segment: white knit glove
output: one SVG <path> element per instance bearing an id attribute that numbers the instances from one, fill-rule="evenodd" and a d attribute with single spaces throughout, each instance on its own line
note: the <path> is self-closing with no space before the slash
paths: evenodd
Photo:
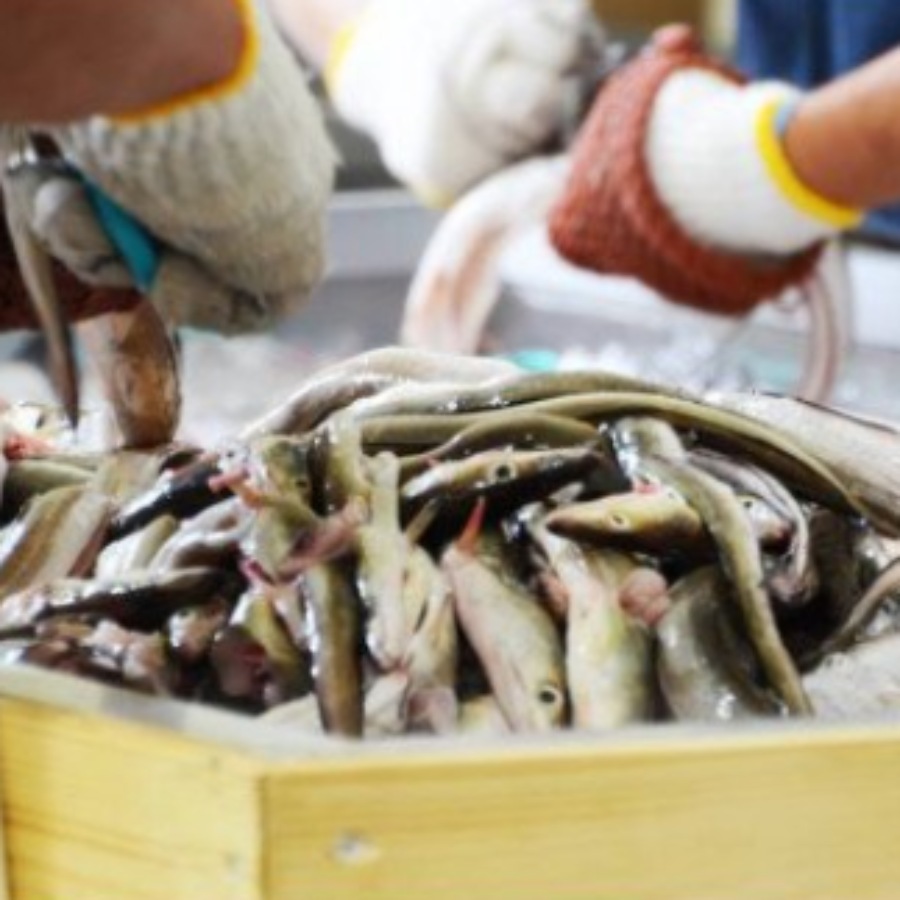
<path id="1" fill-rule="evenodd" d="M 225 83 L 130 117 L 97 118 L 49 130 L 70 164 L 144 226 L 160 244 L 161 254 L 147 294 L 169 321 L 232 333 L 263 328 L 305 297 L 322 273 L 324 211 L 332 187 L 335 158 L 305 77 L 262 9 L 249 0 L 235 0 L 243 11 L 246 33 L 244 53 L 237 71 Z M 129 286 L 135 279 L 97 219 L 80 179 L 74 172 L 40 166 L 18 176 L 30 180 L 34 229 L 53 254 L 89 284 Z"/>
<path id="2" fill-rule="evenodd" d="M 477 182 L 515 160 L 533 152 L 562 129 L 574 76 L 602 53 L 602 43 L 587 0 L 371 0 L 360 19 L 343 32 L 335 43 L 326 78 L 338 113 L 376 139 L 388 169 L 428 202 L 444 206 Z"/>
<path id="3" fill-rule="evenodd" d="M 691 69 L 673 74 L 663 86 L 653 105 L 645 143 L 650 173 L 661 198 L 684 229 L 697 240 L 728 250 L 742 253 L 788 255 L 807 249 L 814 243 L 860 223 L 861 212 L 838 205 L 810 190 L 797 176 L 784 150 L 779 132 L 779 118 L 802 94 L 785 84 L 760 82 L 743 88 L 707 70 Z"/>

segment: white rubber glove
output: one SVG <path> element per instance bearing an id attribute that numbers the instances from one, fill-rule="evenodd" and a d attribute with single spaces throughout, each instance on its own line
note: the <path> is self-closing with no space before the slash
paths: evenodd
<path id="1" fill-rule="evenodd" d="M 227 82 L 130 117 L 98 118 L 49 130 L 69 162 L 144 226 L 162 244 L 161 262 L 147 294 L 169 321 L 230 332 L 261 329 L 305 298 L 322 273 L 324 212 L 333 184 L 335 157 L 324 128 L 323 119 L 302 72 L 263 11 L 250 0 L 234 0 L 242 10 L 247 36 L 240 66 Z M 131 275 L 97 221 L 78 176 L 44 168 L 32 172 L 33 227 L 52 253 L 88 283 L 119 286 L 131 284 Z"/>
<path id="2" fill-rule="evenodd" d="M 692 69 L 673 74 L 661 89 L 652 110 L 645 143 L 650 173 L 663 202 L 693 238 L 720 248 L 743 253 L 791 255 L 860 222 L 862 213 L 833 203 L 812 191 L 798 178 L 784 150 L 780 134 L 780 119 L 802 95 L 796 90 L 782 83 L 763 82 L 741 87 L 706 70 Z"/>
<path id="3" fill-rule="evenodd" d="M 490 174 L 535 151 L 562 129 L 575 74 L 601 56 L 603 43 L 587 0 L 371 0 L 361 18 L 337 39 L 326 78 L 338 112 L 351 123 L 368 132 L 378 143 L 387 168 L 428 202 L 444 206 Z"/>

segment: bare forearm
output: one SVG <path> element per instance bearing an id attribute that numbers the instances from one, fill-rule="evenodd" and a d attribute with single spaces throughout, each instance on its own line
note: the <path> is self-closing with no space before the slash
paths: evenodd
<path id="1" fill-rule="evenodd" d="M 326 64 L 334 38 L 346 24 L 356 18 L 366 4 L 366 0 L 269 0 L 269 7 L 289 41 L 313 64 L 320 68 Z"/>
<path id="2" fill-rule="evenodd" d="M 113 114 L 135 111 L 226 78 L 238 62 L 244 37 L 237 7 L 222 0 L 126 0 L 0 0 L 0 122 L 62 122 L 100 113 Z"/>
<path id="3" fill-rule="evenodd" d="M 857 208 L 871 208 L 900 200 L 900 116 L 897 111 L 900 100 L 900 50 L 895 50 L 848 75 L 810 94 L 801 104 L 789 127 L 786 137 L 786 148 L 798 174 L 810 187 L 829 199 Z"/>

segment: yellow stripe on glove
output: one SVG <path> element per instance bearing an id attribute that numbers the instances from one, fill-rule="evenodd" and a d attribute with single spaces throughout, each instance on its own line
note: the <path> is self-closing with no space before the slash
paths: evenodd
<path id="1" fill-rule="evenodd" d="M 844 230 L 858 226 L 865 216 L 862 211 L 833 202 L 814 191 L 801 181 L 788 158 L 777 128 L 777 119 L 784 101 L 778 97 L 760 107 L 756 125 L 756 143 L 769 175 L 785 198 L 797 209 L 814 218 L 839 230 Z"/>

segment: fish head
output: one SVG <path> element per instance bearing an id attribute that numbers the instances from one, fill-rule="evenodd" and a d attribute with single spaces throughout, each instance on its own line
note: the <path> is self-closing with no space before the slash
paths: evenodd
<path id="1" fill-rule="evenodd" d="M 309 484 L 309 475 L 306 451 L 297 441 L 284 437 L 268 437 L 256 440 L 250 448 L 249 459 L 252 474 L 258 479 L 260 487 L 267 486 L 271 490 L 293 496 L 299 495 L 305 497 Z"/>
<path id="2" fill-rule="evenodd" d="M 793 530 L 789 520 L 781 516 L 766 502 L 756 497 L 749 495 L 740 495 L 739 500 L 761 544 L 768 549 L 784 549 L 790 542 Z"/>
<path id="3" fill-rule="evenodd" d="M 567 710 L 567 698 L 565 688 L 561 677 L 549 676 L 533 684 L 531 712 L 537 730 L 548 730 L 560 727 L 564 724 Z"/>

